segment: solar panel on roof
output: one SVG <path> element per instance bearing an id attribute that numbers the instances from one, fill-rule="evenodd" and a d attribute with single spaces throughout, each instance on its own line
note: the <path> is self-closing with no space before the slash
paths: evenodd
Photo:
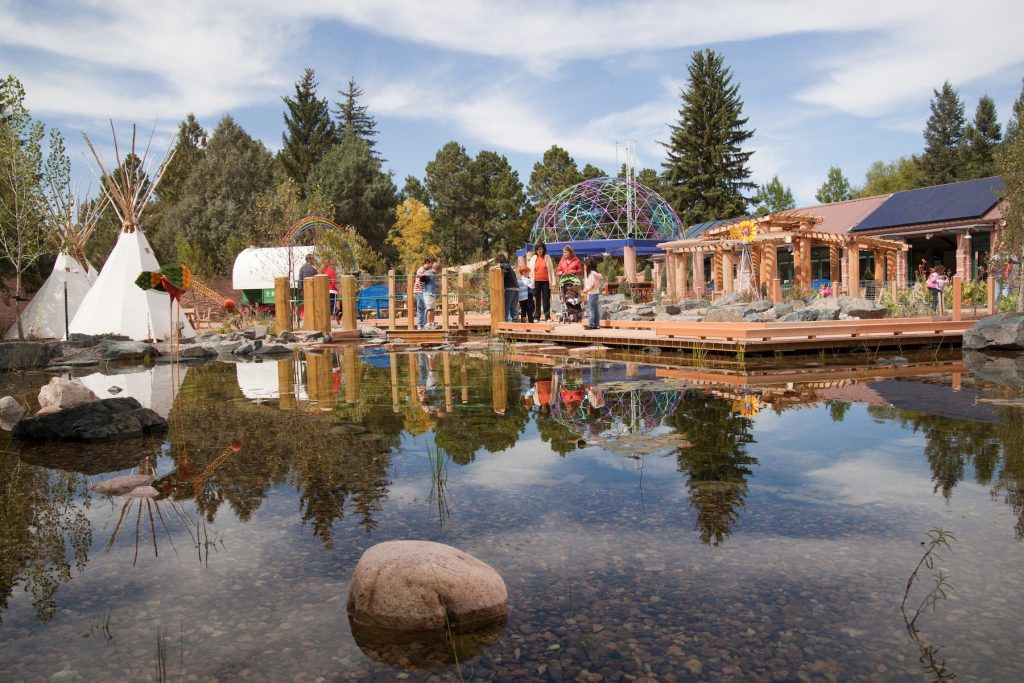
<path id="1" fill-rule="evenodd" d="M 873 212 L 863 219 L 851 232 L 875 229 L 973 218 L 982 216 L 996 204 L 1005 186 L 998 176 L 979 179 L 894 193 Z"/>

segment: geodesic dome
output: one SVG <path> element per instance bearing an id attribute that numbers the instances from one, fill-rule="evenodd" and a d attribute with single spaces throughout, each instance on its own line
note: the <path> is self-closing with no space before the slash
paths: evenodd
<path id="1" fill-rule="evenodd" d="M 658 251 L 656 243 L 681 238 L 683 225 L 672 207 L 658 194 L 640 183 L 622 178 L 601 177 L 587 180 L 562 191 L 544 207 L 534 224 L 530 236 L 530 245 L 541 243 L 549 245 L 549 253 L 569 243 L 577 253 L 588 254 L 602 253 L 621 254 L 624 246 L 636 246 L 638 253 L 652 253 Z"/>

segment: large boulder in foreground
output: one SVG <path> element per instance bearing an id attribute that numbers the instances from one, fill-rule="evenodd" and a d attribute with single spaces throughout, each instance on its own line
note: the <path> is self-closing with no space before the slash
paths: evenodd
<path id="1" fill-rule="evenodd" d="M 52 377 L 49 382 L 40 389 L 38 396 L 38 400 L 40 407 L 40 413 L 44 414 L 64 410 L 89 402 L 99 400 L 99 397 L 81 382 L 61 377 Z"/>
<path id="2" fill-rule="evenodd" d="M 353 632 L 360 628 L 394 633 L 397 638 L 429 632 L 442 633 L 466 633 L 504 622 L 507 616 L 507 590 L 503 579 L 492 567 L 451 546 L 427 541 L 389 541 L 366 549 L 355 568 L 349 589 L 347 607 Z"/>
<path id="3" fill-rule="evenodd" d="M 981 319 L 970 328 L 964 332 L 962 342 L 965 349 L 981 350 L 985 349 L 1006 350 L 1024 350 L 1024 314 L 1016 313 L 1003 313 Z"/>
<path id="4" fill-rule="evenodd" d="M 151 434 L 166 432 L 168 427 L 167 421 L 151 410 L 143 407 L 135 398 L 120 397 L 99 400 L 81 404 L 66 410 L 25 418 L 16 425 L 12 432 L 13 437 L 24 440 L 97 442 L 123 438 L 139 437 Z"/>

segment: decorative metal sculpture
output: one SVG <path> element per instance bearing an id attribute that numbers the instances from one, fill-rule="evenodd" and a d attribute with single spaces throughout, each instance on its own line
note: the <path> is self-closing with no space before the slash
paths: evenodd
<path id="1" fill-rule="evenodd" d="M 544 207 L 534 224 L 530 237 L 530 244 L 594 240 L 643 239 L 658 240 L 670 240 L 681 238 L 682 224 L 672 207 L 658 194 L 640 183 L 620 178 L 601 177 L 586 180 L 562 191 Z"/>

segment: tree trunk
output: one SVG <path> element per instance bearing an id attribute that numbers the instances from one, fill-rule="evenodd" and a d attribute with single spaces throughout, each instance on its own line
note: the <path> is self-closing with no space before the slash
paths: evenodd
<path id="1" fill-rule="evenodd" d="M 19 269 L 16 274 L 15 303 L 15 310 L 18 336 L 19 340 L 24 340 L 23 326 L 21 316 L 21 277 L 22 273 Z"/>

